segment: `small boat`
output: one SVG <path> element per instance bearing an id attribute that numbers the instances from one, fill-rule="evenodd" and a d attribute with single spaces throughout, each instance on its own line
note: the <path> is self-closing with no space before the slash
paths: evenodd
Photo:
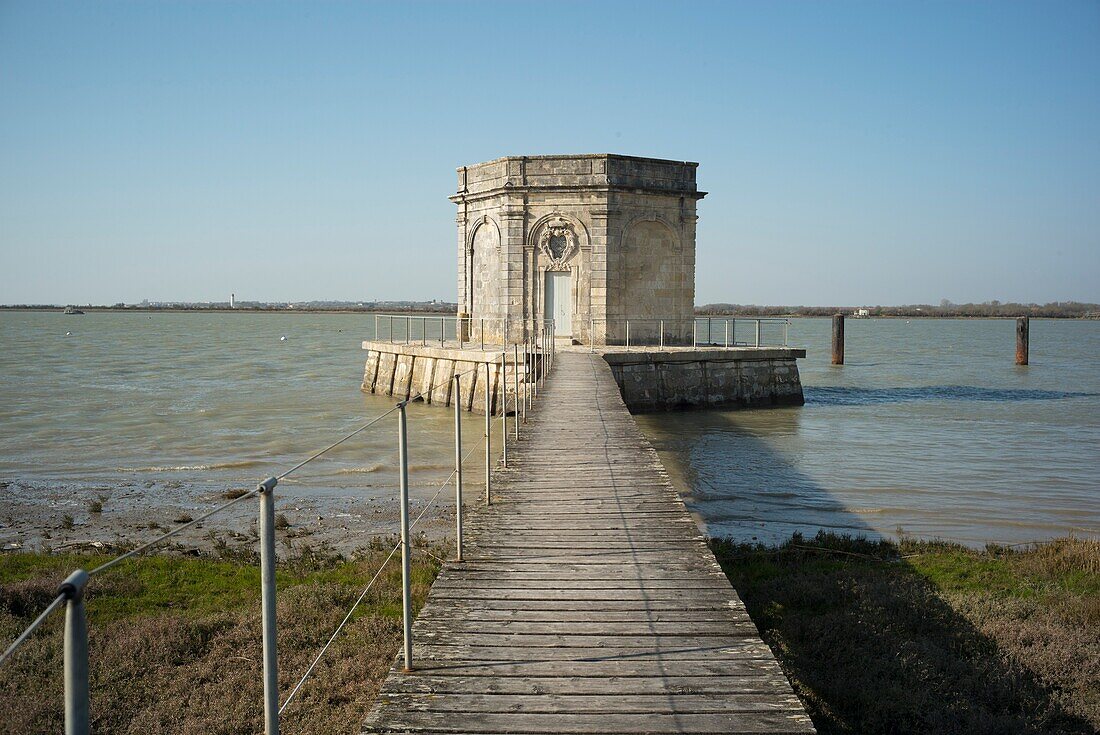
<path id="1" fill-rule="evenodd" d="M 84 312 L 71 306 L 69 306 L 64 309 L 63 313 L 67 315 L 83 315 Z"/>

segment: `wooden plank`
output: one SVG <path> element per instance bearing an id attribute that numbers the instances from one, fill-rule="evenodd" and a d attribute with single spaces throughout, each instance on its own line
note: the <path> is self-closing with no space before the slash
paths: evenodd
<path id="1" fill-rule="evenodd" d="M 380 733 L 429 733 L 445 734 L 473 732 L 495 734 L 522 735 L 530 733 L 555 733 L 559 735 L 586 735 L 593 732 L 608 735 L 655 735 L 659 733 L 778 733 L 813 732 L 809 717 L 792 709 L 782 712 L 756 712 L 712 714 L 651 713 L 647 714 L 611 713 L 596 714 L 590 713 L 470 713 L 465 717 L 453 712 L 427 712 L 391 711 L 384 707 L 374 716 L 380 720 L 372 731 Z"/>

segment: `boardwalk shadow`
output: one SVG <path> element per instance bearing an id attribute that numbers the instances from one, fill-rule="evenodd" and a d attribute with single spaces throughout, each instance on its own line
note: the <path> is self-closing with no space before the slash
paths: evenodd
<path id="1" fill-rule="evenodd" d="M 1091 724 L 1067 711 L 1055 691 L 968 620 L 899 554 L 895 544 L 880 539 L 856 515 L 762 440 L 737 431 L 738 448 L 723 455 L 724 461 L 701 476 L 683 468 L 673 472 L 704 505 L 723 492 L 745 497 L 751 490 L 736 479 L 737 472 L 750 472 L 762 504 L 792 492 L 820 511 L 821 525 L 845 533 L 793 534 L 785 528 L 787 540 L 782 546 L 730 540 L 712 540 L 712 548 L 764 638 L 776 654 L 820 733 L 1094 733 Z M 689 432 L 671 431 L 673 448 L 663 430 L 658 443 L 677 452 L 665 455 L 666 465 L 701 448 L 709 429 L 730 432 L 730 418 L 722 412 L 702 412 L 689 419 L 697 426 Z M 736 502 L 723 520 L 726 529 L 737 519 Z"/>

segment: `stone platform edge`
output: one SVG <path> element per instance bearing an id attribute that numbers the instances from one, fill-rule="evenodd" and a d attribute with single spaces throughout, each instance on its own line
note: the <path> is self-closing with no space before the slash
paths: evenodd
<path id="1" fill-rule="evenodd" d="M 628 409 L 636 413 L 715 408 L 751 408 L 804 405 L 804 397 L 796 360 L 806 356 L 803 348 L 707 347 L 699 348 L 644 349 L 600 348 L 593 350 L 608 363 Z M 502 400 L 509 414 L 516 408 L 513 352 L 508 352 L 502 377 L 499 353 L 492 350 L 367 341 L 361 343 L 367 354 L 362 391 L 406 399 L 421 393 L 423 402 L 452 407 L 453 375 L 467 373 L 460 382 L 462 410 L 484 413 L 486 390 L 488 386 L 491 413 L 499 415 Z M 487 377 L 483 365 L 489 363 Z"/>

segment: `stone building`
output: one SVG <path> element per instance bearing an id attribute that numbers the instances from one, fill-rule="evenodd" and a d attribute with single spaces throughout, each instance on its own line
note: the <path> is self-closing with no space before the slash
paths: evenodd
<path id="1" fill-rule="evenodd" d="M 552 319 L 557 336 L 586 344 L 604 344 L 621 339 L 629 319 L 634 340 L 658 334 L 659 324 L 671 344 L 690 331 L 694 305 L 696 202 L 706 195 L 696 189 L 696 163 L 605 154 L 507 157 L 458 169 L 458 190 L 450 199 L 457 205 L 459 314 L 470 318 L 470 333 L 482 330 L 492 342 L 521 340 L 541 323 Z"/>

